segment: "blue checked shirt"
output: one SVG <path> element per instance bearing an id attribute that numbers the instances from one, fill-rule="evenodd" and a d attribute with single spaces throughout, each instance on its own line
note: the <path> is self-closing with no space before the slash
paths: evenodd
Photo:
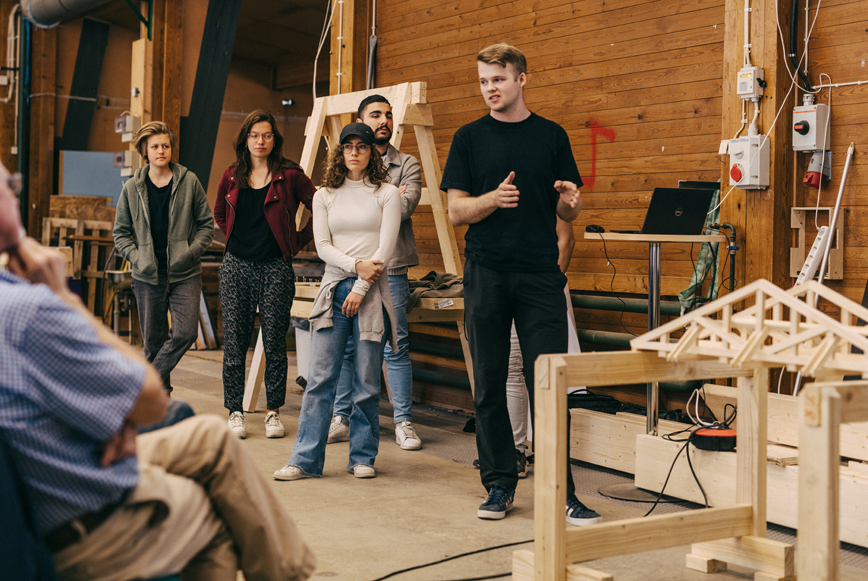
<path id="1" fill-rule="evenodd" d="M 91 325 L 61 301 L 45 285 L 34 285 L 0 270 L 0 435 L 11 447 L 15 465 L 21 473 L 33 505 L 37 529 L 42 535 L 71 520 L 121 500 L 139 481 L 136 458 L 127 458 L 105 469 L 100 467 L 99 444 L 117 432 L 135 403 L 144 380 L 145 369 L 99 341 Z"/>

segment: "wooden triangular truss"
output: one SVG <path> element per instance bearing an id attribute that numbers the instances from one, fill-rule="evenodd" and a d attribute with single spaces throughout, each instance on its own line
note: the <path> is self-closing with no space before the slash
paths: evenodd
<path id="1" fill-rule="evenodd" d="M 356 120 L 358 104 L 365 98 L 372 95 L 383 95 L 392 105 L 394 126 L 391 144 L 399 150 L 405 131 L 411 126 L 415 134 L 423 176 L 423 185 L 420 206 L 430 205 L 446 272 L 458 275 L 463 271 L 453 225 L 447 215 L 448 204 L 444 193 L 440 190 L 441 172 L 433 135 L 433 116 L 427 100 L 426 82 L 414 82 L 350 93 L 317 98 L 305 129 L 305 141 L 300 162 L 301 167 L 316 184 L 319 180 L 314 174 L 317 149 L 324 135 L 328 136 L 329 148 L 337 146 L 342 126 Z M 264 350 L 260 333 L 256 346 L 249 375 L 245 386 L 244 411 L 254 412 L 264 373 Z M 463 322 L 463 300 L 455 298 L 456 306 L 450 309 L 432 312 L 431 321 L 456 321 L 471 387 L 474 385 L 471 358 Z M 297 227 L 305 223 L 310 213 L 302 205 L 296 217 Z"/>
<path id="2" fill-rule="evenodd" d="M 834 377 L 852 374 L 868 373 L 868 326 L 859 327 L 854 324 L 857 318 L 868 321 L 868 310 L 827 287 L 813 281 L 785 291 L 766 280 L 761 279 L 735 292 L 632 340 L 630 345 L 634 351 L 656 351 L 668 360 L 715 359 L 738 368 L 769 367 L 785 367 L 790 371 L 799 371 L 810 377 Z M 813 306 L 819 297 L 840 306 L 841 312 L 837 320 Z M 741 312 L 734 312 L 734 304 L 749 298 L 754 298 L 754 305 Z M 673 341 L 672 334 L 683 330 L 681 337 Z M 861 350 L 863 354 L 851 353 L 851 346 Z"/>

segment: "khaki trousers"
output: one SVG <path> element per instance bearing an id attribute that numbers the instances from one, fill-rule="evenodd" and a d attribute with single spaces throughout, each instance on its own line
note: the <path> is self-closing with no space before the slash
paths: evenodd
<path id="1" fill-rule="evenodd" d="M 235 581 L 237 570 L 241 568 L 247 581 L 305 580 L 315 569 L 315 559 L 296 530 L 294 522 L 270 488 L 269 483 L 236 437 L 228 430 L 224 420 L 217 416 L 202 415 L 141 436 L 137 440 L 140 481 L 128 498 L 106 521 L 80 541 L 52 555 L 63 581 L 125 581 L 179 574 L 184 581 Z"/>

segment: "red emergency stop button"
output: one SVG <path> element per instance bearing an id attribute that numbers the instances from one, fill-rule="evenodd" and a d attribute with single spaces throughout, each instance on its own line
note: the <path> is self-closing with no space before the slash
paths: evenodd
<path id="1" fill-rule="evenodd" d="M 742 170 L 738 164 L 733 164 L 730 170 L 730 176 L 733 181 L 738 182 L 742 181 L 743 174 Z"/>

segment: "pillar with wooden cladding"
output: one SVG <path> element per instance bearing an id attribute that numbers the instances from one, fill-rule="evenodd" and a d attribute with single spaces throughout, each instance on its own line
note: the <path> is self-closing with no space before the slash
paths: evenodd
<path id="1" fill-rule="evenodd" d="M 767 189 L 745 191 L 734 187 L 722 206 L 721 220 L 733 223 L 738 229 L 737 245 L 743 249 L 736 254 L 736 278 L 742 285 L 764 277 L 782 288 L 790 287 L 792 283 L 787 270 L 790 242 L 789 207 L 793 205 L 794 180 L 791 134 L 783 112 L 769 135 L 769 130 L 792 82 L 786 71 L 785 54 L 777 37 L 776 8 L 782 14 L 789 14 L 792 0 L 779 0 L 777 8 L 775 0 L 751 0 L 750 29 L 751 58 L 754 65 L 763 68 L 766 85 L 760 104 L 759 132 L 769 136 L 770 156 L 770 185 Z M 742 101 L 736 93 L 737 72 L 743 67 L 745 0 L 725 0 L 725 24 L 723 92 L 721 139 L 732 139 L 739 127 L 742 116 Z M 722 193 L 729 191 L 729 158 L 723 155 L 724 164 L 721 170 Z M 748 101 L 746 116 L 749 122 L 754 113 L 754 104 Z M 788 36 L 789 20 L 781 18 L 784 35 Z M 746 126 L 741 135 L 748 134 Z"/>
<path id="2" fill-rule="evenodd" d="M 42 236 L 42 218 L 49 215 L 50 198 L 54 187 L 54 164 L 56 127 L 55 122 L 56 98 L 54 94 L 56 86 L 57 38 L 57 28 L 39 29 L 34 28 L 32 32 L 31 57 L 31 84 L 30 155 L 29 179 L 28 186 L 29 206 L 27 229 L 29 234 L 38 239 Z"/>
<path id="3" fill-rule="evenodd" d="M 369 2 L 362 0 L 342 0 L 333 4 L 334 13 L 331 26 L 331 51 L 329 87 L 331 96 L 365 89 L 367 58 L 367 47 L 370 29 Z M 345 124 L 354 120 L 341 119 Z"/>

